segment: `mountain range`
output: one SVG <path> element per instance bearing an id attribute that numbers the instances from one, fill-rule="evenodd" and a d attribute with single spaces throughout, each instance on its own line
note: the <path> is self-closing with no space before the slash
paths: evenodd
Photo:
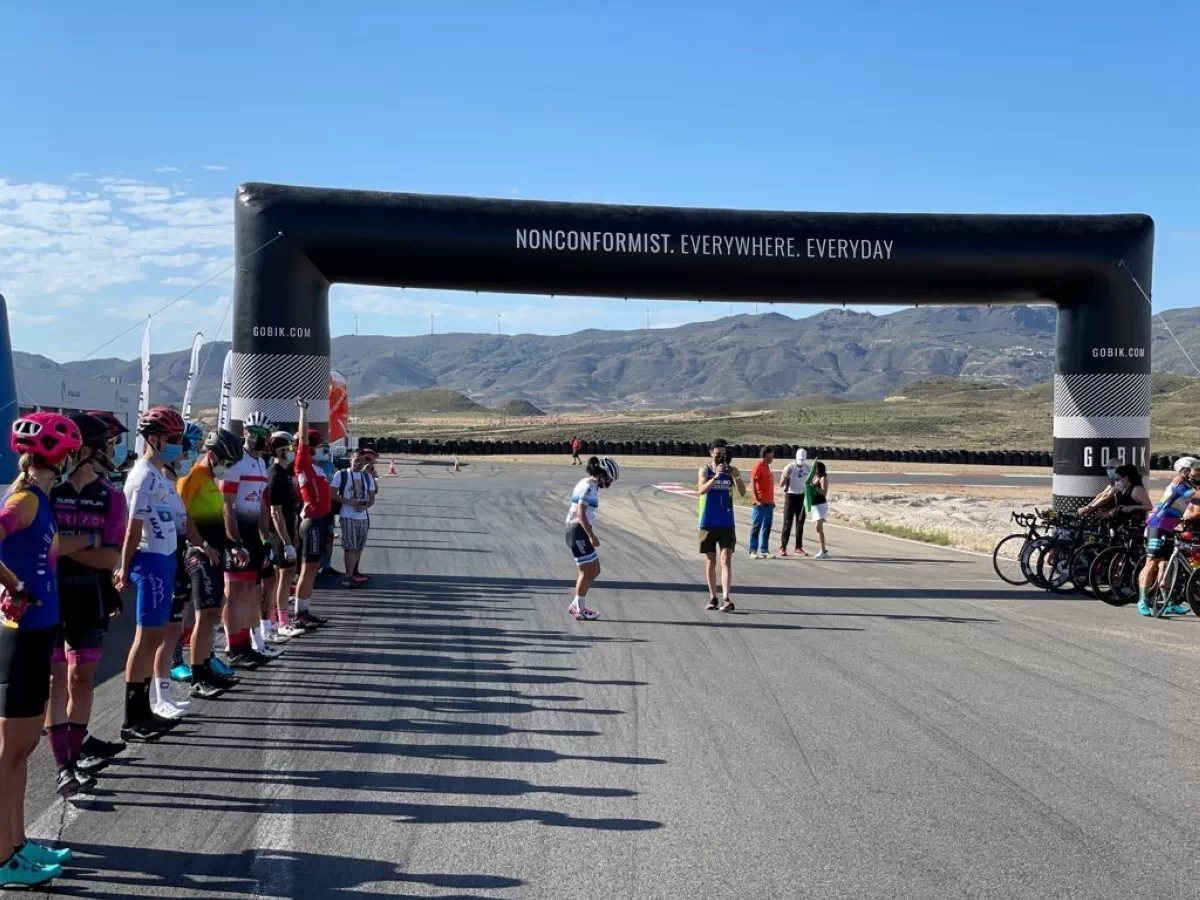
<path id="1" fill-rule="evenodd" d="M 332 340 L 332 364 L 347 378 L 352 401 L 400 390 L 434 387 L 457 390 L 489 406 L 521 399 L 551 412 L 587 408 L 671 408 L 725 404 L 803 395 L 829 395 L 853 400 L 884 397 L 908 383 L 934 376 L 963 376 L 1023 387 L 1051 380 L 1054 366 L 1056 310 L 1047 306 L 943 307 L 910 308 L 884 315 L 833 308 L 798 320 L 776 313 L 734 316 L 670 328 L 629 331 L 588 330 L 569 335 L 494 335 L 458 333 L 414 336 L 340 336 Z M 140 380 L 139 361 L 114 358 L 58 363 L 39 355 L 14 352 L 15 365 L 86 377 L 118 377 L 131 384 Z M 186 382 L 189 350 L 152 355 L 152 398 L 157 402 L 180 403 Z M 1172 374 L 1197 373 L 1157 317 L 1152 332 L 1153 371 Z M 221 368 L 229 342 L 205 345 L 195 401 L 199 408 L 216 406 Z M 1184 347 L 1200 347 L 1200 308 L 1167 310 L 1162 316 Z"/>

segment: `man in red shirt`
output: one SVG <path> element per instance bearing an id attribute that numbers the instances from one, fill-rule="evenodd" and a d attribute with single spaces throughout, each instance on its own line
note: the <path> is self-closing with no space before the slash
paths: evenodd
<path id="1" fill-rule="evenodd" d="M 770 466 L 774 459 L 774 450 L 770 447 L 763 447 L 760 454 L 761 458 L 752 469 L 752 490 L 753 500 L 749 546 L 750 557 L 760 559 L 768 558 L 770 532 L 773 524 L 774 502 L 774 481 Z"/>
<path id="2" fill-rule="evenodd" d="M 572 465 L 582 465 L 582 461 L 580 455 L 582 448 L 582 441 L 577 437 L 573 437 L 571 443 L 572 457 L 573 455 Z"/>
<path id="3" fill-rule="evenodd" d="M 307 428 L 307 401 L 297 397 L 298 424 L 294 470 L 303 505 L 299 533 L 301 563 L 300 578 L 296 590 L 295 618 L 297 623 L 308 630 L 328 623 L 326 619 L 312 614 L 309 608 L 316 578 L 318 573 L 327 530 L 330 522 L 331 497 L 330 486 L 323 471 L 313 465 L 313 450 L 324 442 L 319 430 Z"/>

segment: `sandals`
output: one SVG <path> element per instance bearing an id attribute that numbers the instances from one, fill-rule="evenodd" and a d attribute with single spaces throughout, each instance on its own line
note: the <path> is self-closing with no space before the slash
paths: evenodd
<path id="1" fill-rule="evenodd" d="M 719 611 L 727 613 L 735 611 L 735 604 L 727 597 L 719 607 Z"/>

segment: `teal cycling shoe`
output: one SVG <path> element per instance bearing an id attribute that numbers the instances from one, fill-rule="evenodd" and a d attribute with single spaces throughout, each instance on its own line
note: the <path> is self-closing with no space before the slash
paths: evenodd
<path id="1" fill-rule="evenodd" d="M 1152 612 L 1151 608 L 1147 601 L 1144 598 L 1139 600 L 1137 606 L 1138 612 L 1143 616 L 1151 616 Z"/>
<path id="2" fill-rule="evenodd" d="M 30 886 L 43 884 L 61 875 L 62 871 L 61 865 L 39 866 L 29 861 L 19 853 L 14 853 L 10 858 L 0 869 L 0 887 L 17 886 Z"/>
<path id="3" fill-rule="evenodd" d="M 216 674 L 224 678 L 232 678 L 236 677 L 236 671 L 215 655 L 209 659 L 209 668 Z"/>
<path id="4" fill-rule="evenodd" d="M 1173 616 L 1180 616 L 1189 614 L 1191 610 L 1189 606 L 1182 604 L 1175 604 L 1167 607 L 1164 611 L 1164 615 Z"/>
<path id="5" fill-rule="evenodd" d="M 170 677 L 172 681 L 190 683 L 192 679 L 192 672 L 191 667 L 185 664 L 180 664 L 173 667 L 170 671 Z"/>
<path id="6" fill-rule="evenodd" d="M 72 851 L 68 848 L 57 849 L 48 847 L 27 839 L 17 854 L 36 867 L 57 866 L 70 862 L 73 856 Z"/>

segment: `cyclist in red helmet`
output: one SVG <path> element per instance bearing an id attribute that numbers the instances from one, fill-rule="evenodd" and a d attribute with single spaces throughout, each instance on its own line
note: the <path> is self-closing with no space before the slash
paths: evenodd
<path id="1" fill-rule="evenodd" d="M 18 418 L 12 425 L 10 447 L 20 455 L 19 474 L 0 507 L 0 640 L 0 810 L 0 847 L 15 848 L 0 867 L 0 887 L 42 884 L 60 874 L 72 855 L 69 849 L 53 849 L 28 841 L 23 831 L 27 761 L 40 740 L 50 687 L 51 658 L 59 627 L 57 555 L 100 546 L 96 533 L 59 538 L 49 491 L 56 480 L 71 473 L 78 462 L 82 442 L 78 426 L 67 417 L 54 413 L 39 412 Z"/>
<path id="2" fill-rule="evenodd" d="M 157 738 L 165 721 L 182 716 L 182 708 L 171 701 L 169 679 L 154 679 L 156 668 L 169 670 L 173 647 L 169 645 L 168 621 L 171 614 L 176 577 L 178 535 L 183 535 L 215 563 L 219 556 L 186 518 L 168 467 L 181 457 L 185 425 L 179 413 L 168 407 L 153 407 L 139 418 L 138 431 L 145 441 L 143 456 L 135 463 L 125 486 L 129 517 L 119 566 L 112 578 L 119 591 L 129 582 L 137 587 L 137 627 L 126 663 L 125 723 L 120 734 L 125 741 L 145 741 Z M 153 705 L 151 700 L 152 680 L 154 693 Z"/>

